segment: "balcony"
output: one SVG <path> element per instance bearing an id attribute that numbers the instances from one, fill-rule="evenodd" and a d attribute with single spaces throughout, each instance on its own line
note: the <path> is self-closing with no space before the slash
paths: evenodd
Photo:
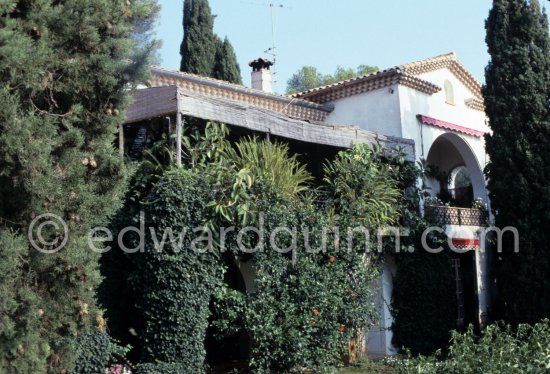
<path id="1" fill-rule="evenodd" d="M 464 208 L 445 206 L 427 205 L 425 207 L 425 219 L 432 224 L 441 226 L 448 225 L 473 226 L 486 226 L 488 219 L 488 215 L 486 211 L 481 209 Z"/>

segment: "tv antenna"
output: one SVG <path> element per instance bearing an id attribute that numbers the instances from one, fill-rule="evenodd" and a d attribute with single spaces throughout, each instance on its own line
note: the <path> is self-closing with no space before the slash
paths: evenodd
<path id="1" fill-rule="evenodd" d="M 284 4 L 277 4 L 271 3 L 269 4 L 271 15 L 272 37 L 272 46 L 265 51 L 263 52 L 269 54 L 273 56 L 273 61 L 274 65 L 276 62 L 276 58 L 277 54 L 276 55 L 277 43 L 276 37 L 277 25 L 277 15 L 278 17 L 277 11 L 282 8 L 284 8 Z"/>
<path id="2" fill-rule="evenodd" d="M 261 3 L 249 2 L 241 1 L 241 3 L 258 6 L 270 7 L 271 22 L 272 45 L 267 49 L 264 52 L 272 57 L 273 61 L 273 67 L 272 74 L 274 79 L 273 82 L 275 85 L 277 82 L 275 78 L 277 73 L 276 71 L 277 51 L 277 33 L 278 11 L 285 8 L 292 9 L 280 3 L 266 3 L 268 2 Z"/>

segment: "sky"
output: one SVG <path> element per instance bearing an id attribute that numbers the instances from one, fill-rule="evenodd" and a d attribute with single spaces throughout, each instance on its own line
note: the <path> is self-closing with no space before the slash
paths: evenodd
<path id="1" fill-rule="evenodd" d="M 276 41 L 275 92 L 284 93 L 288 79 L 304 65 L 316 66 L 323 73 L 333 73 L 338 66 L 357 68 L 360 64 L 374 65 L 382 69 L 454 51 L 458 58 L 477 79 L 483 82 L 484 69 L 489 59 L 485 42 L 484 24 L 491 6 L 492 0 L 256 0 L 210 0 L 211 11 L 216 17 L 214 30 L 222 38 L 227 36 L 235 49 L 245 85 L 250 86 L 250 69 L 247 63 L 259 57 L 273 58 L 264 52 L 272 46 L 272 28 L 271 3 L 276 5 L 275 17 Z M 162 67 L 179 70 L 180 60 L 179 49 L 183 34 L 182 24 L 183 0 L 159 0 L 162 8 L 156 35 L 163 43 L 160 53 Z"/>

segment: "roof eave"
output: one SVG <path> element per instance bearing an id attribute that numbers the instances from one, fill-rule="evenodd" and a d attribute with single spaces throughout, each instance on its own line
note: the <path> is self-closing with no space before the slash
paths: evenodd
<path id="1" fill-rule="evenodd" d="M 217 80 L 203 78 L 198 76 L 166 70 L 158 67 L 151 67 L 151 73 L 156 74 L 163 75 L 179 79 L 183 79 L 200 84 L 212 87 L 221 88 L 226 90 L 258 97 L 281 102 L 290 105 L 296 105 L 311 109 L 319 110 L 330 114 L 334 109 L 334 105 L 330 104 L 321 104 L 312 102 L 298 98 L 289 98 L 281 95 L 273 94 L 250 88 L 230 83 Z"/>

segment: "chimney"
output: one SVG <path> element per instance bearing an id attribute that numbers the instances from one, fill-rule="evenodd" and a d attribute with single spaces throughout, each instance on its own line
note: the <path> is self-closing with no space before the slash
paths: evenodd
<path id="1" fill-rule="evenodd" d="M 272 85 L 272 77 L 270 67 L 274 64 L 270 61 L 262 58 L 260 58 L 249 63 L 249 66 L 252 67 L 252 88 L 266 92 L 271 93 L 273 92 Z"/>

